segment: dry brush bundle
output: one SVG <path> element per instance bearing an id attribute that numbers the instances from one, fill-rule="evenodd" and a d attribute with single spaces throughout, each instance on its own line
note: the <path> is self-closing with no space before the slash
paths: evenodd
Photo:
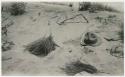
<path id="1" fill-rule="evenodd" d="M 25 12 L 26 4 L 23 2 L 16 2 L 12 3 L 10 10 L 11 15 L 15 15 L 15 16 L 24 14 Z"/>
<path id="2" fill-rule="evenodd" d="M 77 62 L 73 62 L 69 64 L 67 64 L 65 68 L 60 68 L 66 72 L 66 74 L 72 76 L 83 71 L 85 71 L 91 74 L 97 73 L 98 70 L 93 66 L 88 64 L 85 64 L 79 61 L 75 61 Z"/>
<path id="3" fill-rule="evenodd" d="M 90 2 L 81 2 L 80 4 L 79 11 L 87 11 L 88 9 L 89 12 L 102 11 L 116 12 L 120 12 L 119 11 L 112 7 L 108 6 L 98 3 L 92 2 L 94 3 Z"/>
<path id="4" fill-rule="evenodd" d="M 38 56 L 44 56 L 48 55 L 51 51 L 55 50 L 56 46 L 59 46 L 53 41 L 53 37 L 51 35 L 46 38 L 44 36 L 43 38 L 33 42 L 28 45 L 27 45 L 25 50 L 27 50 L 31 53 Z"/>
<path id="5" fill-rule="evenodd" d="M 121 31 L 118 32 L 119 37 L 122 41 L 123 44 L 124 42 L 124 23 L 121 23 L 120 25 Z"/>

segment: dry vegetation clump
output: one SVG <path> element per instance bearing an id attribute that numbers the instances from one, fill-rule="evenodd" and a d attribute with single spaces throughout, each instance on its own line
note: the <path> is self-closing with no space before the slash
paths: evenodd
<path id="1" fill-rule="evenodd" d="M 15 45 L 12 41 L 10 42 L 7 41 L 7 42 L 2 43 L 2 51 L 6 51 L 10 50 L 13 46 L 14 45 Z"/>
<path id="2" fill-rule="evenodd" d="M 79 4 L 80 8 L 79 6 L 79 11 L 84 11 L 88 10 L 91 6 L 91 3 L 89 2 L 83 2 Z"/>
<path id="3" fill-rule="evenodd" d="M 122 30 L 118 32 L 118 34 L 120 38 L 122 41 L 123 44 L 124 42 L 124 23 L 121 23 L 121 27 L 120 25 L 121 29 Z"/>
<path id="4" fill-rule="evenodd" d="M 118 11 L 111 7 L 97 3 L 93 4 L 91 6 L 92 9 L 94 7 L 95 10 L 100 11 L 105 11 L 114 12 L 118 12 Z"/>
<path id="5" fill-rule="evenodd" d="M 110 51 L 110 55 L 120 58 L 124 58 L 124 49 L 122 48 L 125 48 L 121 45 L 119 46 L 113 46 Z"/>
<path id="6" fill-rule="evenodd" d="M 3 27 L 3 25 L 1 31 L 2 29 L 2 40 L 1 38 L 2 42 L 2 51 L 6 51 L 11 49 L 12 48 L 14 44 L 12 40 L 11 42 L 8 37 L 9 35 L 8 34 L 8 30 L 6 26 Z"/>
<path id="7" fill-rule="evenodd" d="M 14 22 L 10 19 L 8 18 L 10 17 L 8 13 L 2 11 L 1 14 L 2 12 L 2 21 L 1 28 L 2 40 L 1 38 L 2 42 L 2 46 L 1 47 L 2 51 L 6 51 L 10 50 L 13 46 L 14 45 L 13 41 L 12 41 L 7 37 L 9 36 L 8 33 L 8 28 L 14 24 Z"/>
<path id="8" fill-rule="evenodd" d="M 50 34 L 50 36 L 46 38 L 45 37 L 41 39 L 31 43 L 28 45 L 27 45 L 25 50 L 27 50 L 31 53 L 38 56 L 44 56 L 48 55 L 51 51 L 55 50 L 55 47 L 58 46 L 53 40 L 53 38 Z"/>
<path id="9" fill-rule="evenodd" d="M 75 61 L 77 62 L 73 62 L 69 64 L 67 64 L 65 68 L 60 68 L 66 72 L 66 74 L 72 76 L 83 71 L 85 71 L 91 74 L 97 73 L 97 69 L 93 66 L 88 64 L 81 63 L 80 61 Z"/>
<path id="10" fill-rule="evenodd" d="M 79 11 L 89 11 L 91 13 L 95 13 L 97 11 L 104 11 L 115 12 L 119 12 L 117 10 L 111 7 L 104 5 L 103 5 L 99 3 L 95 3 L 87 2 L 83 2 L 81 3 L 80 4 Z"/>
<path id="11" fill-rule="evenodd" d="M 10 10 L 11 15 L 18 16 L 16 15 L 21 15 L 25 13 L 25 7 L 26 7 L 25 3 L 21 2 L 16 2 L 12 4 Z"/>
<path id="12" fill-rule="evenodd" d="M 103 17 L 99 16 L 95 17 L 95 20 L 99 21 L 97 22 L 104 24 L 102 25 L 114 24 L 118 24 L 118 22 L 120 22 L 118 19 L 116 15 L 108 15 L 107 17 Z"/>

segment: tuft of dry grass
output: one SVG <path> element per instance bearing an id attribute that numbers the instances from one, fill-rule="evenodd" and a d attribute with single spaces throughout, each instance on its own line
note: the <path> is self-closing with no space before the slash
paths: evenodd
<path id="1" fill-rule="evenodd" d="M 6 42 L 2 41 L 3 42 L 5 43 L 2 43 L 2 47 L 1 48 L 3 52 L 6 51 L 13 49 L 11 48 L 15 45 L 11 40 L 9 43 L 8 39 Z"/>
<path id="2" fill-rule="evenodd" d="M 84 11 L 88 10 L 91 6 L 91 2 L 83 2 L 79 4 L 80 8 L 79 6 L 79 11 Z"/>
<path id="3" fill-rule="evenodd" d="M 113 46 L 110 51 L 110 55 L 114 56 L 118 58 L 124 58 L 124 52 L 123 45 L 118 45 L 120 46 Z"/>
<path id="4" fill-rule="evenodd" d="M 121 31 L 118 32 L 119 37 L 122 41 L 124 44 L 124 23 L 121 23 L 120 28 L 121 26 Z"/>
<path id="5" fill-rule="evenodd" d="M 25 50 L 27 50 L 31 53 L 38 56 L 44 56 L 48 55 L 51 51 L 55 50 L 55 47 L 58 46 L 53 40 L 53 37 L 51 35 L 46 38 L 45 37 L 39 40 L 33 42 L 28 45 L 27 45 Z"/>
<path id="6" fill-rule="evenodd" d="M 119 11 L 109 6 L 103 5 L 99 3 L 94 3 L 88 2 L 84 2 L 80 4 L 79 12 L 80 11 L 88 11 L 93 13 L 97 11 L 104 11 L 115 12 L 119 12 Z"/>
<path id="7" fill-rule="evenodd" d="M 16 15 L 21 15 L 25 13 L 25 7 L 26 7 L 25 3 L 21 2 L 16 2 L 12 4 L 10 10 L 11 15 L 18 16 Z"/>
<path id="8" fill-rule="evenodd" d="M 67 64 L 65 68 L 60 68 L 66 72 L 66 74 L 72 76 L 83 71 L 85 71 L 91 74 L 97 73 L 97 69 L 93 66 L 88 64 L 81 63 L 80 61 L 75 61 L 77 62 L 73 62 L 69 64 Z"/>

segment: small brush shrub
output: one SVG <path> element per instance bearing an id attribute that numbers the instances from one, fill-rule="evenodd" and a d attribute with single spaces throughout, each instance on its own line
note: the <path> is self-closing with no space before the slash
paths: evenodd
<path id="1" fill-rule="evenodd" d="M 106 11 L 113 12 L 117 12 L 119 11 L 109 6 L 104 5 L 99 3 L 95 3 L 87 2 L 83 2 L 79 4 L 80 8 L 79 6 L 79 11 L 89 11 L 91 13 L 95 13 L 97 11 Z"/>
<path id="2" fill-rule="evenodd" d="M 25 3 L 21 2 L 16 2 L 12 4 L 10 10 L 11 15 L 18 16 L 16 15 L 21 15 L 25 13 L 25 7 L 26 7 Z"/>
<path id="3" fill-rule="evenodd" d="M 83 71 L 85 71 L 91 74 L 97 73 L 97 69 L 93 66 L 88 64 L 81 63 L 80 61 L 75 61 L 77 62 L 73 62 L 69 64 L 67 64 L 65 68 L 60 68 L 66 72 L 66 74 L 72 76 Z"/>
<path id="4" fill-rule="evenodd" d="M 30 44 L 26 46 L 26 50 L 27 50 L 31 53 L 38 56 L 44 56 L 48 55 L 51 51 L 55 50 L 56 46 L 59 46 L 53 41 L 53 37 L 50 35 L 49 37 L 45 38 L 45 37 L 41 39 L 31 43 Z"/>

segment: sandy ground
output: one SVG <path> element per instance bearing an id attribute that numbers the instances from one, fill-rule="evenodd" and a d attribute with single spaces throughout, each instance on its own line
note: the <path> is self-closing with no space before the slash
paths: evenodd
<path id="1" fill-rule="evenodd" d="M 18 16 L 13 16 L 10 18 L 14 21 L 14 25 L 13 25 L 7 29 L 9 30 L 8 36 L 9 34 L 9 39 L 13 41 L 15 45 L 14 46 L 11 50 L 2 53 L 2 58 L 5 59 L 11 58 L 12 59 L 2 61 L 2 74 L 5 75 L 67 75 L 65 72 L 60 69 L 61 68 L 65 66 L 65 64 L 79 60 L 86 64 L 90 64 L 94 66 L 98 69 L 104 72 L 105 73 L 91 74 L 84 72 L 84 71 L 75 75 L 123 75 L 124 71 L 124 63 L 123 58 L 118 58 L 110 55 L 108 51 L 105 49 L 110 49 L 112 46 L 121 44 L 123 44 L 118 41 L 113 41 L 110 42 L 105 40 L 104 37 L 112 38 L 113 37 L 117 38 L 117 37 L 114 33 L 120 29 L 116 21 L 116 24 L 101 25 L 101 24 L 94 19 L 94 18 L 98 16 L 105 17 L 109 15 L 117 15 L 118 18 L 121 22 L 123 19 L 123 14 L 121 13 L 103 12 L 94 13 L 90 13 L 86 11 L 82 12 L 75 12 L 70 10 L 72 9 L 67 6 L 53 5 L 51 5 L 42 3 L 36 4 L 29 3 L 28 5 L 27 3 L 27 11 L 24 15 Z M 51 32 L 54 37 L 54 39 L 57 44 L 61 46 L 56 48 L 56 50 L 55 50 L 45 57 L 38 57 L 29 53 L 27 52 L 29 51 L 24 51 L 24 46 L 31 42 L 43 37 L 49 35 Z M 85 49 L 84 48 L 80 46 L 80 41 L 82 34 L 83 34 L 88 31 L 95 31 L 100 32 L 96 34 L 102 39 L 102 41 L 101 45 L 94 47 L 89 46 L 87 47 L 91 49 L 95 52 L 91 53 L 87 53 L 89 54 L 84 53 Z M 67 23 L 63 25 L 58 25 L 57 22 L 58 20 L 61 21 L 67 18 L 69 18 L 78 14 L 83 14 L 89 21 L 89 23 Z M 79 21 L 81 20 L 85 22 L 85 20 L 83 19 L 76 19 Z M 69 53 L 70 50 L 72 50 L 72 53 Z"/>

